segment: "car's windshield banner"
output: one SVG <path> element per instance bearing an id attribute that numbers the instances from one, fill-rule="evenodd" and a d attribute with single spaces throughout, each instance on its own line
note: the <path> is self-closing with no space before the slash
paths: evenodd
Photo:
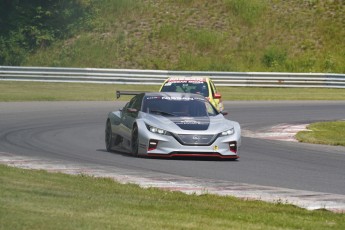
<path id="1" fill-rule="evenodd" d="M 172 84 L 173 83 L 190 83 L 199 84 L 205 82 L 205 79 L 196 77 L 192 77 L 194 78 L 187 78 L 189 79 L 183 78 L 173 78 L 169 79 L 167 83 L 165 85 L 167 86 Z"/>
<path id="2" fill-rule="evenodd" d="M 182 97 L 176 96 L 178 97 L 174 96 L 150 96 L 145 99 L 147 100 L 159 100 L 176 101 L 194 101 L 192 100 L 206 101 L 201 97 Z"/>

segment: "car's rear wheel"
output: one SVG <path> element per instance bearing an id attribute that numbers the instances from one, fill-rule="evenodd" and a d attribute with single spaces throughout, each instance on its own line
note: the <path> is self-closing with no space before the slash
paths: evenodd
<path id="1" fill-rule="evenodd" d="M 137 157 L 138 156 L 139 142 L 138 128 L 136 125 L 133 127 L 131 140 L 131 145 L 132 155 Z"/>
<path id="2" fill-rule="evenodd" d="M 109 153 L 110 152 L 114 144 L 113 136 L 112 133 L 111 124 L 109 120 L 107 120 L 105 132 L 105 141 L 106 149 Z"/>

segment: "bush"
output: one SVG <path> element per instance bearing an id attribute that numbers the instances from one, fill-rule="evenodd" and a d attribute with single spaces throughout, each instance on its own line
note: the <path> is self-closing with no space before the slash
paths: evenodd
<path id="1" fill-rule="evenodd" d="M 287 57 L 287 52 L 281 48 L 280 48 L 276 46 L 271 46 L 266 50 L 262 59 L 264 65 L 269 68 L 282 65 L 283 64 L 284 64 Z"/>

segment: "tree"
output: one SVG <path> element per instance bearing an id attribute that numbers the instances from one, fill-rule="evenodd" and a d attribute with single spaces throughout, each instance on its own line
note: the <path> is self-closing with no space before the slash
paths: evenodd
<path id="1" fill-rule="evenodd" d="M 70 36 L 84 24 L 84 19 L 91 11 L 88 5 L 79 0 L 0 0 L 0 64 L 11 64 L 21 62 L 16 56 L 20 53 L 32 52 L 39 47 L 44 47 L 48 46 L 56 40 L 65 38 Z M 17 61 L 13 62 L 14 57 Z M 22 49 L 26 52 L 21 52 Z"/>

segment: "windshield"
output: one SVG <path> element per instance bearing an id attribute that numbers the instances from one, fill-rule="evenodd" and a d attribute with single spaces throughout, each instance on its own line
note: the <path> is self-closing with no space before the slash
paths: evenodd
<path id="1" fill-rule="evenodd" d="M 143 108 L 143 112 L 154 114 L 158 114 L 164 116 L 178 116 L 182 117 L 187 116 L 195 117 L 210 116 L 214 116 L 218 114 L 218 113 L 210 103 L 206 100 L 202 98 L 182 97 L 157 96 L 146 96 L 144 100 Z"/>
<path id="2" fill-rule="evenodd" d="M 193 93 L 200 94 L 206 97 L 210 96 L 209 95 L 207 84 L 206 82 L 200 81 L 189 81 L 185 80 L 187 81 L 181 81 L 171 82 L 171 81 L 164 83 L 166 84 L 162 87 L 161 92 L 178 92 Z"/>

